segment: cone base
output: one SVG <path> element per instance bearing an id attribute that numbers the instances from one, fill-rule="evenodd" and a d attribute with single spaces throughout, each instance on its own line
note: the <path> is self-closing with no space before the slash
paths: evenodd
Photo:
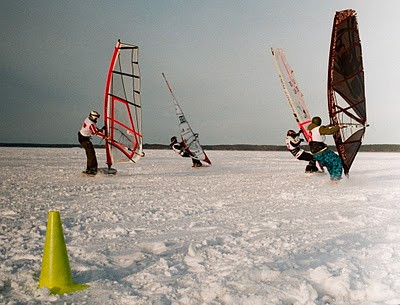
<path id="1" fill-rule="evenodd" d="M 37 287 L 40 288 L 45 287 L 49 288 L 51 294 L 58 294 L 58 295 L 75 292 L 81 290 L 83 290 L 91 286 L 84 284 L 78 284 L 74 283 L 74 284 L 68 286 L 62 287 L 54 287 L 50 288 L 44 285 Z"/>

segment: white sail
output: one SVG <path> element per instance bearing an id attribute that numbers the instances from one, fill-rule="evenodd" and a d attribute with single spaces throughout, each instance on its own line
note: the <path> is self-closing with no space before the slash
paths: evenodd
<path id="1" fill-rule="evenodd" d="M 184 143 L 186 144 L 187 148 L 186 150 L 190 153 L 192 157 L 198 160 L 206 162 L 211 164 L 211 162 L 201 146 L 198 138 L 198 134 L 194 133 L 188 122 L 185 117 L 183 112 L 177 101 L 171 88 L 163 72 L 162 75 L 171 94 L 172 95 L 176 113 L 178 120 L 180 131 L 181 137 Z"/>
<path id="2" fill-rule="evenodd" d="M 294 116 L 299 127 L 302 131 L 308 142 L 311 138 L 307 127 L 311 122 L 310 115 L 306 106 L 302 92 L 301 92 L 295 79 L 293 70 L 290 67 L 284 55 L 283 50 L 279 49 L 271 49 L 271 50 L 279 75 L 284 91 Z"/>

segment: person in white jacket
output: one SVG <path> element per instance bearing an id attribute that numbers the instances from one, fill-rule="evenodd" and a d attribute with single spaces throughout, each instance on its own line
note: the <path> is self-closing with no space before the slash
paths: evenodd
<path id="1" fill-rule="evenodd" d="M 94 147 L 91 141 L 91 136 L 96 135 L 102 138 L 106 137 L 102 132 L 106 128 L 98 129 L 96 125 L 97 120 L 101 115 L 96 111 L 92 111 L 89 115 L 84 121 L 80 130 L 78 133 L 78 140 L 81 145 L 85 150 L 87 158 L 87 167 L 85 173 L 91 175 L 96 175 L 97 173 L 98 165 Z"/>
<path id="2" fill-rule="evenodd" d="M 176 135 L 175 137 L 174 135 L 171 139 L 170 147 L 177 153 L 183 157 L 191 157 L 192 159 L 192 163 L 193 163 L 192 167 L 201 167 L 202 165 L 201 161 L 197 159 L 195 159 L 188 149 L 188 148 L 184 142 L 178 142 Z"/>
<path id="3" fill-rule="evenodd" d="M 287 149 L 291 152 L 294 157 L 299 160 L 307 161 L 309 162 L 305 170 L 306 173 L 318 172 L 319 171 L 315 161 L 312 154 L 308 152 L 303 150 L 300 146 L 302 141 L 304 141 L 304 140 L 300 138 L 300 130 L 297 134 L 294 130 L 288 130 L 287 133 L 286 141 L 286 145 Z"/>

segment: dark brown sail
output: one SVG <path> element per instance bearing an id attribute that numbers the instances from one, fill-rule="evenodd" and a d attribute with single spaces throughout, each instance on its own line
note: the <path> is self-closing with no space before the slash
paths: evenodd
<path id="1" fill-rule="evenodd" d="M 334 135 L 334 138 L 337 150 L 343 162 L 344 169 L 344 173 L 348 175 L 350 168 L 361 145 L 365 131 L 366 123 L 366 105 L 364 79 L 364 72 L 362 58 L 361 43 L 359 35 L 358 25 L 355 10 L 345 10 L 336 13 L 333 24 L 328 71 L 328 104 L 330 120 L 332 125 L 344 125 L 347 127 L 342 129 Z"/>

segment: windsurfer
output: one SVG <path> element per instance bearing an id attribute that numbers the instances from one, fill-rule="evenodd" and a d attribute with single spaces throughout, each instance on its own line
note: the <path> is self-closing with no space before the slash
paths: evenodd
<path id="1" fill-rule="evenodd" d="M 307 152 L 300 148 L 301 142 L 305 141 L 299 137 L 301 132 L 301 130 L 297 133 L 293 130 L 288 130 L 286 140 L 286 144 L 287 148 L 297 160 L 309 161 L 308 165 L 306 167 L 305 172 L 308 173 L 317 172 L 319 171 L 317 165 L 316 167 L 316 162 L 313 158 L 313 156 L 311 153 Z"/>
<path id="2" fill-rule="evenodd" d="M 202 165 L 201 161 L 197 159 L 193 158 L 193 157 L 188 150 L 186 145 L 183 141 L 179 143 L 176 136 L 172 136 L 171 139 L 170 147 L 176 152 L 183 157 L 191 157 L 192 159 L 193 164 L 192 167 L 201 167 Z"/>
<path id="3" fill-rule="evenodd" d="M 97 111 L 92 111 L 87 118 L 83 121 L 82 127 L 78 133 L 78 138 L 79 142 L 85 150 L 87 158 L 87 167 L 85 173 L 91 175 L 97 175 L 97 169 L 98 165 L 94 147 L 91 141 L 91 136 L 96 135 L 102 138 L 107 137 L 101 132 L 106 128 L 99 129 L 96 127 L 97 119 L 101 116 Z"/>
<path id="4" fill-rule="evenodd" d="M 327 135 L 333 135 L 343 127 L 342 125 L 334 126 L 321 126 L 322 121 L 320 117 L 312 117 L 312 123 L 306 128 L 311 132 L 312 138 L 309 143 L 311 151 L 315 160 L 319 162 L 323 166 L 327 167 L 331 180 L 340 180 L 342 176 L 343 166 L 341 158 L 336 154 L 328 148 L 328 147 L 324 142 Z"/>

